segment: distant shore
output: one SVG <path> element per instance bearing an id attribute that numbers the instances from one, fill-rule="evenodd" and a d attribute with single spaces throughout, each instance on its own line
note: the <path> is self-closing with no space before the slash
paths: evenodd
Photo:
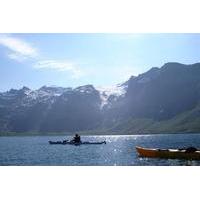
<path id="1" fill-rule="evenodd" d="M 114 132 L 96 132 L 89 131 L 87 132 L 52 132 L 17 132 L 0 132 L 0 137 L 11 136 L 46 136 L 72 136 L 76 133 L 77 133 L 82 136 L 96 136 L 113 135 L 148 135 L 152 135 L 169 134 L 196 134 L 200 133 L 200 132 L 169 132 L 151 133 L 132 133 Z"/>

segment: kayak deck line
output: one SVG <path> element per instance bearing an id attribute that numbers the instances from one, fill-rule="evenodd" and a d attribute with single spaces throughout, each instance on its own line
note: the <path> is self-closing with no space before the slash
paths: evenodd
<path id="1" fill-rule="evenodd" d="M 49 144 L 54 145 L 60 144 L 61 145 L 73 145 L 77 146 L 82 145 L 95 145 L 106 144 L 106 141 L 98 142 L 84 142 L 76 143 L 68 141 L 59 141 L 53 142 L 55 141 L 49 141 Z"/>
<path id="2" fill-rule="evenodd" d="M 187 152 L 187 150 L 185 149 L 180 149 L 182 150 L 176 149 L 163 149 L 147 148 L 139 147 L 137 146 L 135 147 L 140 157 L 156 158 L 171 159 L 181 159 L 196 160 L 200 160 L 200 152 L 199 150 L 192 152 Z"/>

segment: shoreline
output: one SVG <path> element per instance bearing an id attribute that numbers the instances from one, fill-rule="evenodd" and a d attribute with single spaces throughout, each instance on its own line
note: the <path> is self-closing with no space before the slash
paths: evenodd
<path id="1" fill-rule="evenodd" d="M 127 133 L 113 133 L 115 132 L 105 133 L 94 134 L 88 133 L 83 133 L 77 132 L 79 135 L 84 136 L 135 136 L 152 135 L 166 135 L 189 134 L 200 134 L 200 132 L 180 132 L 158 133 L 131 133 L 133 134 Z M 11 132 L 7 133 L 0 133 L 0 137 L 26 137 L 30 136 L 34 137 L 41 136 L 65 136 L 63 137 L 70 136 L 74 136 L 74 133 L 55 133 L 57 132 L 51 133 L 30 133 L 24 132 L 22 133 Z"/>

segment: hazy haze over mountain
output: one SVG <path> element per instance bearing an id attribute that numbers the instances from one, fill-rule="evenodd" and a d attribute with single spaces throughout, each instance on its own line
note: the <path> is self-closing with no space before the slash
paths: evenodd
<path id="1" fill-rule="evenodd" d="M 193 132 L 200 131 L 200 63 L 190 65 L 186 65 L 178 63 L 166 63 L 160 68 L 153 68 L 146 72 L 135 77 L 133 76 L 125 82 L 109 88 L 96 88 L 92 85 L 86 85 L 73 88 L 69 87 L 65 88 L 53 86 L 44 86 L 36 90 L 32 90 L 26 87 L 24 87 L 18 90 L 12 89 L 6 92 L 0 93 L 0 131 L 27 132 L 33 131 L 40 132 L 63 132 L 84 131 L 93 130 L 97 132 L 113 132 L 121 134 L 147 133 L 170 132 Z"/>

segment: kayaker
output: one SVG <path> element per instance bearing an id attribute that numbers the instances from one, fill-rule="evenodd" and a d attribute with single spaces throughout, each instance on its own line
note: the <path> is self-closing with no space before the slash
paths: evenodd
<path id="1" fill-rule="evenodd" d="M 77 134 L 76 133 L 73 139 L 73 142 L 76 143 L 80 143 L 81 141 L 81 137 Z"/>

